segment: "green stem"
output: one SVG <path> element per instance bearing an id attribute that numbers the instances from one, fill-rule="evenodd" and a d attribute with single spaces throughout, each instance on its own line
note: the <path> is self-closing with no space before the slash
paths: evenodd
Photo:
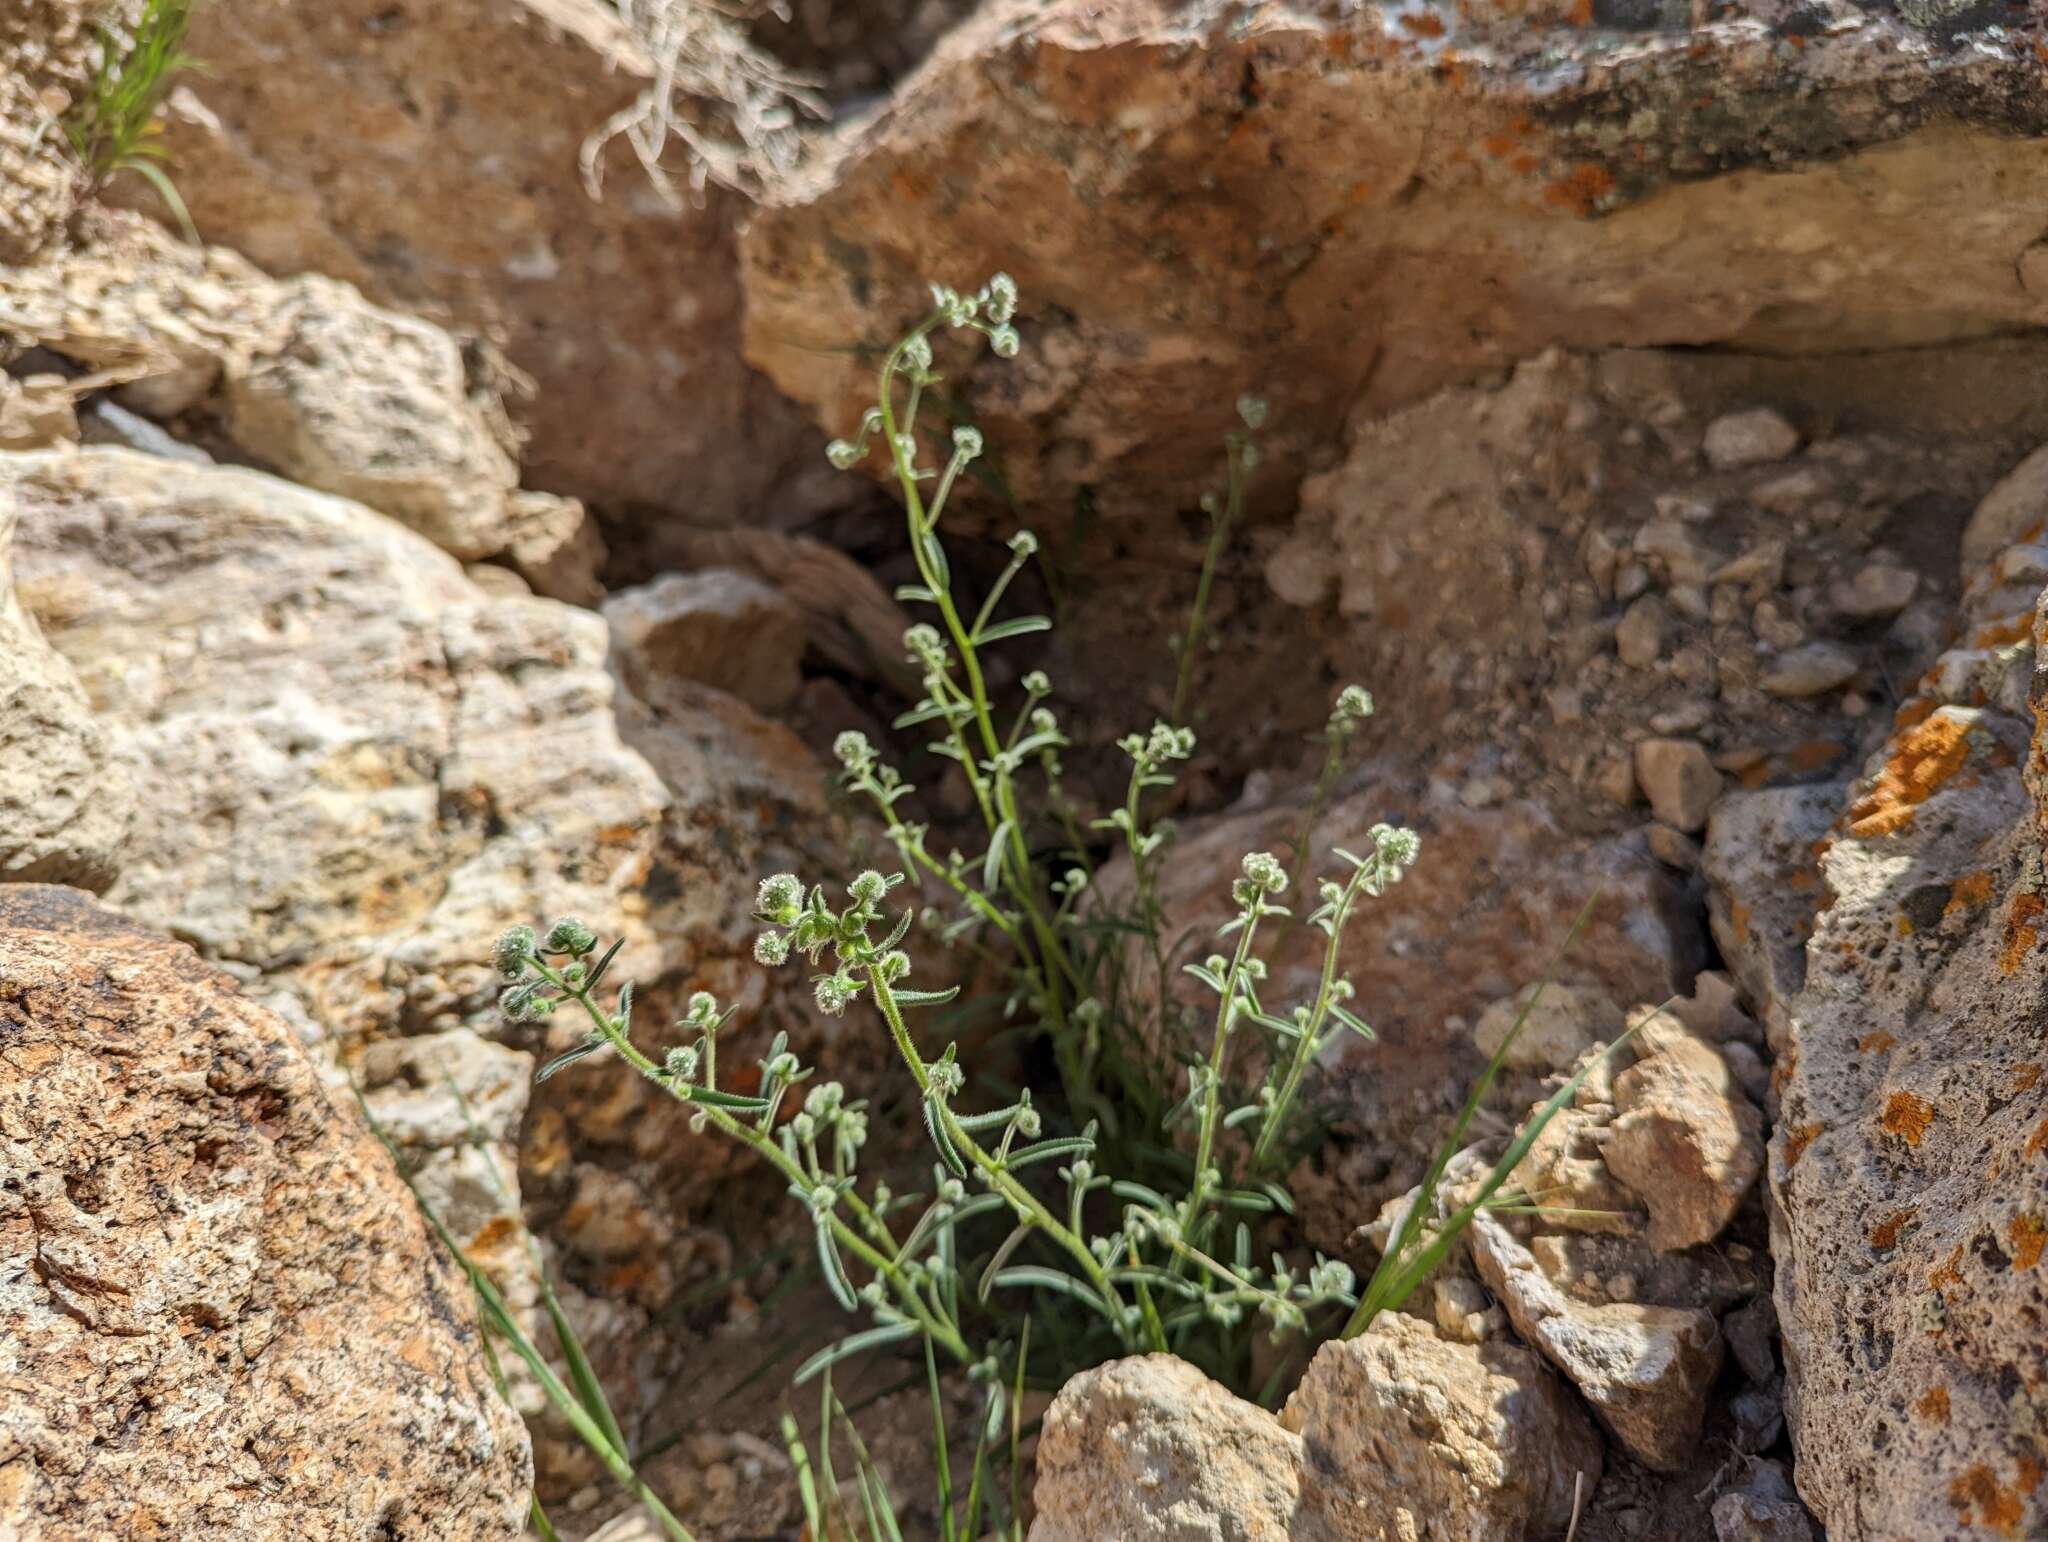
<path id="1" fill-rule="evenodd" d="M 1083 1273 L 1107 1305 L 1117 1306 L 1121 1298 L 1084 1239 L 1053 1215 L 1047 1207 L 980 1145 L 942 1102 L 937 1110 L 948 1138 L 983 1175 L 992 1190 L 1000 1194 L 1080 1264 Z M 892 990 L 877 961 L 866 966 L 869 982 L 900 1054 L 923 1096 L 930 1087 L 929 1070 L 917 1051 Z"/>
<path id="2" fill-rule="evenodd" d="M 1225 509 L 1216 519 L 1206 551 L 1187 631 L 1183 639 L 1169 721 L 1170 726 L 1183 726 L 1186 701 L 1192 682 L 1194 658 L 1202 632 L 1203 623 L 1224 541 L 1242 507 L 1244 474 L 1235 435 L 1227 441 L 1227 492 Z"/>
<path id="3" fill-rule="evenodd" d="M 1316 1051 L 1316 1046 L 1334 998 L 1339 952 L 1344 928 L 1367 869 L 1356 867 L 1330 919 L 1331 929 L 1327 942 L 1316 1002 L 1296 1046 L 1281 1088 L 1263 1122 L 1249 1164 L 1249 1171 L 1255 1174 L 1264 1169 L 1286 1124 L 1286 1117 Z"/>
<path id="4" fill-rule="evenodd" d="M 799 1190 L 809 1190 L 812 1180 L 771 1135 L 743 1123 L 721 1108 L 691 1100 L 689 1086 L 678 1086 L 656 1063 L 633 1046 L 623 1030 L 591 999 L 586 988 L 571 985 L 545 961 L 534 956 L 533 965 L 542 977 L 580 1004 L 598 1031 L 634 1069 L 678 1100 L 695 1108 L 723 1133 L 749 1147 Z M 905 1310 L 931 1338 L 962 1364 L 973 1364 L 975 1357 L 956 1327 L 933 1312 L 903 1273 L 899 1260 L 881 1251 L 835 1213 L 827 1218 L 836 1241 L 890 1282 Z M 864 1225 L 878 1225 L 866 1202 L 849 1189 L 840 1199 Z M 884 1227 L 876 1232 L 879 1237 L 889 1235 Z"/>
<path id="5" fill-rule="evenodd" d="M 1180 1234 L 1185 1238 L 1192 1238 L 1192 1227 L 1206 1199 L 1207 1179 L 1219 1120 L 1223 1066 L 1237 1004 L 1237 986 L 1250 953 L 1263 906 L 1257 900 L 1247 914 L 1227 975 L 1217 1013 L 1208 1065 L 1209 1075 L 1200 1122 L 1194 1174 L 1180 1220 Z"/>

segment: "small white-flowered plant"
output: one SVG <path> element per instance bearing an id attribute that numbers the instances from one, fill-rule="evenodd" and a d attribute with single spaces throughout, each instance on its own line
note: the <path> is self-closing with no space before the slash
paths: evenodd
<path id="1" fill-rule="evenodd" d="M 1008 562 L 976 604 L 964 599 L 940 529 L 960 472 L 988 450 L 980 428 L 954 426 L 939 459 L 926 466 L 918 416 L 939 327 L 981 332 L 998 358 L 1018 352 L 1018 286 L 999 273 L 973 294 L 935 285 L 932 313 L 891 351 L 855 437 L 828 445 L 831 463 L 849 469 L 881 445 L 901 493 L 917 580 L 896 596 L 925 613 L 902 637 L 924 694 L 893 726 L 923 729 L 979 817 L 979 849 L 933 851 L 927 826 L 898 812 L 915 788 L 864 733 L 845 731 L 832 744 L 843 782 L 879 813 L 893 856 L 832 887 L 780 872 L 759 882 L 753 957 L 766 969 L 804 961 L 819 1014 L 884 1032 L 907 1081 L 887 1108 L 917 1108 L 933 1157 L 929 1190 L 905 1195 L 859 1179 L 870 1106 L 814 1072 L 778 1033 L 741 1083 L 729 1076 L 733 1011 L 694 991 L 674 1027 L 685 1039 L 651 1057 L 634 1044 L 630 984 L 608 1005 L 601 994 L 615 953 L 576 920 L 509 928 L 492 951 L 506 1015 L 524 1023 L 573 1002 L 591 1030 L 540 1076 L 609 1051 L 693 1110 L 694 1125 L 743 1144 L 782 1179 L 811 1232 L 819 1275 L 843 1307 L 871 1324 L 810 1358 L 796 1374 L 803 1383 L 852 1354 L 914 1344 L 933 1368 L 957 1366 L 983 1399 L 983 1431 L 998 1431 L 1023 1374 L 1032 1317 L 1060 1313 L 1060 1339 L 1086 1357 L 1182 1350 L 1217 1365 L 1245 1361 L 1245 1334 L 1299 1341 L 1339 1324 L 1350 1334 L 1416 1289 L 1475 1208 L 1428 1222 L 1448 1145 L 1376 1273 L 1363 1287 L 1346 1264 L 1301 1251 L 1255 1253 L 1255 1234 L 1287 1241 L 1284 1179 L 1314 1136 L 1302 1106 L 1310 1069 L 1345 1035 L 1372 1037 L 1342 966 L 1345 931 L 1366 901 L 1388 893 L 1420 857 L 1415 831 L 1376 824 L 1363 855 L 1334 849 L 1338 875 L 1307 882 L 1315 824 L 1374 705 L 1356 685 L 1338 692 L 1327 724 L 1325 765 L 1290 864 L 1268 850 L 1244 854 L 1212 952 L 1198 964 L 1171 942 L 1157 875 L 1174 830 L 1156 811 L 1199 746 L 1183 702 L 1217 553 L 1242 506 L 1267 403 L 1240 396 L 1223 494 L 1169 714 L 1116 742 L 1130 766 L 1122 803 L 1091 819 L 1071 805 L 1060 757 L 1070 746 L 1043 669 L 1016 675 L 1018 699 L 999 702 L 991 649 L 1052 626 L 1045 615 L 1000 616 L 1001 600 L 1041 550 L 1028 530 L 1011 537 Z M 940 944 L 960 944 L 1001 974 L 1000 1015 L 1047 1048 L 1057 1085 L 1043 1102 L 1027 1086 L 1006 1099 L 970 1074 L 957 1041 L 935 1052 L 912 1020 L 959 992 L 913 985 L 929 961 L 906 944 L 914 927 Z M 1301 1000 L 1268 1005 L 1275 974 L 1260 949 L 1299 927 L 1320 939 L 1321 966 Z M 1502 1157 L 1477 1203 L 1493 1194 L 1584 1070 Z M 947 1510 L 947 1542 L 982 1537 L 985 1525 Z M 1186 1049 L 1185 1077 L 1162 1074 L 1161 1054 Z M 1099 883 L 1101 864 L 1120 854 L 1127 876 Z"/>

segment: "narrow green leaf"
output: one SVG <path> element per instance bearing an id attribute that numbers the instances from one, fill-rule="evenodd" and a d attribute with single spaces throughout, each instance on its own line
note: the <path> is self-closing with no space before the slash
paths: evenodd
<path id="1" fill-rule="evenodd" d="M 610 1047 L 610 1041 L 601 1034 L 593 1032 L 575 1047 L 545 1064 L 535 1075 L 535 1082 L 545 1082 L 569 1066 Z"/>
<path id="2" fill-rule="evenodd" d="M 1113 1325 L 1118 1325 L 1117 1316 L 1095 1291 L 1075 1278 L 1041 1266 L 1026 1265 L 1010 1267 L 997 1274 L 993 1282 L 996 1286 L 1050 1291 L 1083 1302 L 1101 1315 Z"/>
<path id="3" fill-rule="evenodd" d="M 1052 624 L 1050 618 L 1040 615 L 1013 618 L 987 626 L 973 639 L 978 647 L 1017 636 L 1050 630 Z"/>
<path id="4" fill-rule="evenodd" d="M 983 1272 L 978 1285 L 977 1298 L 981 1301 L 986 1302 L 998 1274 L 1017 1250 L 1035 1229 L 1035 1223 L 1027 1221 L 1019 1224 L 1013 1229 L 998 1248 L 987 1267 Z"/>
<path id="5" fill-rule="evenodd" d="M 686 1093 L 686 1101 L 736 1112 L 758 1113 L 766 1111 L 770 1106 L 769 1100 L 758 1097 L 751 1097 L 700 1087 L 677 1088 L 678 1093 Z"/>
<path id="6" fill-rule="evenodd" d="M 905 1321 L 872 1328 L 852 1334 L 813 1355 L 800 1366 L 792 1379 L 792 1385 L 801 1386 L 842 1359 L 911 1337 L 921 1331 L 915 1322 Z"/>

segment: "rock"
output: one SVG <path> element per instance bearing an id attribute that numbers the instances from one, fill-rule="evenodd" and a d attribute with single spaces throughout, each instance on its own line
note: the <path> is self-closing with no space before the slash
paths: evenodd
<path id="1" fill-rule="evenodd" d="M 1860 672 L 1861 664 L 1856 655 L 1844 646 L 1827 642 L 1811 642 L 1785 651 L 1774 658 L 1759 680 L 1762 689 L 1776 696 L 1796 699 L 1820 695 L 1847 684 Z"/>
<path id="2" fill-rule="evenodd" d="M 1669 1251 L 1711 1242 L 1728 1223 L 1763 1167 L 1763 1116 L 1738 1089 L 1714 1047 L 1686 1033 L 1686 1042 L 1650 1055 L 1615 1078 L 1615 1105 L 1618 1111 L 1604 1153 L 1609 1170 L 1636 1192 L 1649 1212 L 1649 1242 L 1658 1250 Z"/>
<path id="3" fill-rule="evenodd" d="M 25 263 L 59 240 L 81 201 L 89 194 L 88 178 L 52 120 L 87 92 L 99 56 L 95 23 L 119 29 L 141 13 L 141 0 L 122 0 L 95 8 L 67 0 L 26 0 L 0 21 L 0 267 Z"/>
<path id="4" fill-rule="evenodd" d="M 1559 1532 L 1570 1523 L 1576 1482 L 1590 1495 L 1605 1465 L 1601 1442 L 1577 1405 L 1536 1354 L 1509 1344 L 1477 1346 L 1444 1342 L 1422 1322 L 1388 1311 L 1359 1337 L 1322 1346 L 1283 1411 L 1282 1422 L 1300 1435 L 1302 1507 L 1341 1540 L 1430 1535 L 1465 1542 L 1517 1542 L 1526 1535 Z M 1280 1533 L 1300 1538 L 1306 1529 Z"/>
<path id="5" fill-rule="evenodd" d="M 459 558 L 476 559 L 502 550 L 506 499 L 518 485 L 518 468 L 468 399 L 462 352 L 452 337 L 423 321 L 367 305 L 346 284 L 309 277 L 280 299 L 274 322 L 282 334 L 281 345 L 231 372 L 223 395 L 228 432 L 256 460 L 307 486 L 364 503 L 407 525 Z"/>
<path id="6" fill-rule="evenodd" d="M 1733 1443 L 1738 1451 L 1751 1455 L 1759 1454 L 1777 1445 L 1784 1435 L 1783 1383 L 1774 1377 L 1769 1383 L 1748 1385 L 1729 1399 L 1728 1408 L 1733 1426 Z"/>
<path id="7" fill-rule="evenodd" d="M 1603 1448 L 1580 1410 L 1535 1355 L 1514 1346 L 1448 1344 L 1415 1319 L 1387 1312 L 1360 1338 L 1323 1345 L 1279 1419 L 1231 1394 L 1171 1355 L 1151 1355 L 1113 1362 L 1071 1378 L 1048 1409 L 1038 1447 L 1032 1542 L 1204 1538 L 1224 1542 L 1376 1542 L 1383 1538 L 1429 1535 L 1450 1542 L 1518 1542 L 1531 1528 L 1561 1529 L 1571 1517 L 1575 1479 L 1590 1493 L 1603 1468 Z"/>
<path id="8" fill-rule="evenodd" d="M 1678 519 L 1655 518 L 1639 528 L 1633 540 L 1634 551 L 1652 564 L 1654 572 L 1673 589 L 1674 605 L 1679 601 L 1679 592 L 1705 583 L 1724 566 L 1719 555 L 1706 546 L 1687 523 Z"/>
<path id="9" fill-rule="evenodd" d="M 1456 1343 L 1479 1344 L 1499 1336 L 1505 1329 L 1505 1314 L 1474 1277 L 1463 1274 L 1440 1272 L 1431 1280 L 1434 1318 L 1441 1336 Z"/>
<path id="10" fill-rule="evenodd" d="M 553 601 L 484 592 L 423 538 L 364 507 L 241 468 L 189 466 L 109 448 L 0 458 L 0 504 L 20 511 L 16 556 L 21 598 L 84 681 L 118 759 L 133 769 L 141 813 L 110 897 L 237 971 L 325 1054 L 358 1059 L 379 1039 L 477 1030 L 543 1060 L 576 1042 L 574 1024 L 511 1029 L 497 1012 L 489 943 L 506 925 L 572 914 L 622 944 L 617 979 L 637 978 L 646 1020 L 668 1022 L 700 987 L 740 1009 L 733 1052 L 745 1062 L 779 1029 L 831 1075 L 844 1068 L 793 978 L 786 983 L 753 964 L 748 909 L 761 872 L 824 870 L 823 777 L 800 744 L 738 703 L 709 690 L 646 722 L 614 693 L 603 618 Z M 693 1256 L 687 1241 L 627 1268 L 583 1258 L 564 1216 L 591 1169 L 611 1177 L 619 1206 L 683 1229 L 743 1167 L 727 1144 L 690 1134 L 686 1110 L 612 1066 L 597 1061 L 539 1086 L 519 1136 L 518 1185 L 530 1222 L 591 1291 L 589 1347 L 620 1409 L 646 1409 L 641 1383 L 672 1375 L 673 1329 L 649 1322 Z M 541 1429 L 544 1471 L 570 1475 L 578 1442 Z"/>
<path id="11" fill-rule="evenodd" d="M 1615 634 L 1616 651 L 1622 662 L 1632 668 L 1644 669 L 1654 664 L 1662 652 L 1666 623 L 1666 609 L 1662 599 L 1654 595 L 1644 595 L 1633 602 L 1622 617 Z"/>
<path id="12" fill-rule="evenodd" d="M 1188 1364 L 1165 1354 L 1116 1361 L 1079 1374 L 1063 1386 L 1045 1415 L 1037 1450 L 1031 1542 L 1097 1542 L 1114 1537 L 1130 1542 L 1169 1542 L 1198 1537 L 1223 1542 L 1268 1542 L 1325 1535 L 1294 1524 L 1301 1499 L 1301 1441 L 1268 1412 L 1235 1397 Z"/>
<path id="13" fill-rule="evenodd" d="M 74 668 L 46 642 L 33 617 L 25 612 L 15 592 L 12 554 L 19 508 L 0 498 L 0 882 L 56 882 L 101 891 L 113 881 L 133 814 L 133 794 L 127 771 L 117 762 Z"/>
<path id="14" fill-rule="evenodd" d="M 1704 748 L 1692 740 L 1655 738 L 1640 741 L 1634 749 L 1635 776 L 1658 819 L 1689 835 L 1705 828 L 1712 806 L 1722 789 L 1722 779 Z"/>
<path id="15" fill-rule="evenodd" d="M 1807 941 L 1825 893 L 1816 858 L 1845 799 L 1840 783 L 1762 789 L 1727 795 L 1716 806 L 1703 848 L 1702 873 L 1708 884 L 1711 922 L 1716 942 L 1744 996 L 1759 1007 L 1773 1051 L 1782 1052 L 1789 1031 L 1788 1004 L 1798 993 L 1807 969 Z"/>
<path id="16" fill-rule="evenodd" d="M 1507 1065 L 1547 1070 L 1568 1068 L 1590 1047 L 1619 1035 L 1625 1025 L 1620 1008 L 1598 988 L 1582 988 L 1554 983 L 1543 988 L 1523 1020 L 1521 1030 L 1504 1059 Z M 1499 1054 L 1536 986 L 1532 986 L 1488 1006 L 1472 1029 L 1474 1045 L 1488 1060 Z"/>
<path id="17" fill-rule="evenodd" d="M 1777 1462 L 1759 1462 L 1749 1482 L 1741 1489 L 1721 1495 L 1711 1508 L 1716 1542 L 1816 1542 L 1812 1522 Z"/>
<path id="18" fill-rule="evenodd" d="M 539 1320 L 540 1280 L 519 1200 L 519 1142 L 534 1071 L 533 1056 L 488 1041 L 466 1027 L 369 1043 L 354 1066 L 354 1081 L 377 1131 L 396 1151 L 423 1205 L 428 1206 L 469 1261 L 485 1270 L 512 1311 L 536 1342 L 547 1341 Z M 531 1418 L 542 1414 L 547 1402 L 537 1380 L 519 1358 L 505 1354 L 500 1361 L 514 1408 Z M 355 1095 L 340 1085 L 336 1096 Z"/>
<path id="19" fill-rule="evenodd" d="M 902 639 L 912 620 L 870 568 L 838 548 L 815 539 L 750 528 L 686 532 L 673 537 L 680 562 L 686 569 L 715 568 L 736 569 L 771 586 L 802 613 L 800 627 L 807 648 L 836 670 L 889 683 L 913 698 L 920 693 L 918 668 L 907 659 Z"/>
<path id="20" fill-rule="evenodd" d="M 593 198 L 578 170 L 585 141 L 651 83 L 655 66 L 614 8 L 594 0 L 454 0 L 407 12 L 396 25 L 384 0 L 339 0 L 313 20 L 264 7 L 242 16 L 197 9 L 188 46 L 208 67 L 185 78 L 163 140 L 199 229 L 275 274 L 324 273 L 358 288 L 376 304 L 432 317 L 465 334 L 495 337 L 536 390 L 512 409 L 523 420 L 530 485 L 609 506 L 680 507 L 696 525 L 755 523 L 765 507 L 790 520 L 843 495 L 816 433 L 738 358 L 740 296 L 730 227 L 743 202 L 715 187 L 699 197 L 662 198 L 620 141 L 598 156 L 603 196 Z M 773 61 L 741 54 L 746 39 L 714 28 L 721 69 L 773 69 Z M 671 519 L 638 528 L 656 559 Z M 699 123 L 714 139 L 731 131 L 708 116 Z M 764 111 L 802 111 L 762 101 Z"/>
<path id="21" fill-rule="evenodd" d="M 0 373 L 0 451 L 16 451 L 46 448 L 79 441 L 81 431 L 69 385 L 59 376 L 38 375 L 19 379 Z"/>
<path id="22" fill-rule="evenodd" d="M 1332 441 L 1348 411 L 1372 419 L 1549 347 L 1732 343 L 1758 351 L 1977 336 L 2038 320 L 2038 301 L 2014 281 L 2014 261 L 2041 233 L 2015 188 L 2048 181 L 2048 148 L 2036 142 L 2042 63 L 1989 22 L 1937 44 L 1963 22 L 1863 9 L 1793 49 L 1765 28 L 1668 28 L 1648 10 L 1616 10 L 1610 26 L 1575 27 L 1565 7 L 1459 18 L 1454 75 L 1442 72 L 1448 40 L 1359 10 L 1273 14 L 1244 27 L 1233 10 L 1063 0 L 1034 10 L 985 9 L 961 25 L 875 118 L 847 129 L 837 157 L 775 196 L 742 236 L 748 354 L 834 433 L 849 431 L 873 396 L 872 368 L 845 340 L 889 338 L 923 309 L 931 279 L 963 284 L 1004 268 L 1022 285 L 1025 353 L 1014 365 L 980 358 L 947 378 L 1005 454 L 1005 480 L 1026 509 L 1061 508 L 1073 485 L 1094 487 L 1103 518 L 1163 525 L 1204 488 L 1236 393 L 1275 392 L 1266 459 L 1291 466 Z M 1830 267 L 1812 253 L 1854 246 L 1869 262 Z M 915 244 L 897 239 L 904 220 L 942 212 Z M 1468 239 L 1482 206 L 1486 241 Z"/>
<path id="23" fill-rule="evenodd" d="M 1513 1186 L 1531 1195 L 1548 1223 L 1571 1230 L 1629 1235 L 1640 1228 L 1640 1207 L 1636 1195 L 1609 1171 L 1602 1156 L 1614 1110 L 1606 1100 L 1582 1088 L 1582 1104 L 1560 1110 L 1539 1134 L 1513 1175 Z"/>
<path id="24" fill-rule="evenodd" d="M 0 1012 L 9 1074 L 0 1084 L 0 1230 L 11 1238 L 0 1287 L 10 1372 L 4 1406 L 14 1478 L 0 1493 L 0 1530 L 20 1536 L 373 1536 L 509 1541 L 525 1534 L 532 1471 L 525 1430 L 493 1392 L 467 1284 L 432 1243 L 410 1195 L 351 1105 L 328 1095 L 292 1031 L 192 953 L 67 889 L 0 887 L 0 970 L 9 984 Z"/>
<path id="25" fill-rule="evenodd" d="M 504 397 L 513 387 L 500 360 L 483 344 L 465 344 L 428 322 L 369 304 L 351 285 L 318 276 L 274 280 L 231 252 L 190 247 L 141 221 L 108 218 L 96 244 L 17 270 L 0 270 L 0 302 L 21 315 L 25 336 L 89 369 L 142 383 L 196 379 L 207 383 L 186 411 L 211 404 L 224 432 L 247 457 L 307 486 L 367 503 L 465 560 L 505 555 L 545 592 L 594 599 L 591 569 L 603 550 L 575 502 L 519 489 L 518 438 L 505 415 Z"/>
<path id="26" fill-rule="evenodd" d="M 1883 563 L 1873 563 L 1860 568 L 1854 575 L 1831 586 L 1828 596 L 1835 609 L 1847 618 L 1858 621 L 1886 620 L 1903 611 L 1914 598 L 1919 586 L 1919 575 L 1910 569 Z"/>
<path id="27" fill-rule="evenodd" d="M 1748 587 L 1753 595 L 1772 593 L 1781 585 L 1787 550 L 1786 543 L 1779 538 L 1756 542 L 1712 574 L 1714 584 L 1740 584 Z"/>
<path id="28" fill-rule="evenodd" d="M 1795 451 L 1800 443 L 1797 431 L 1776 410 L 1760 407 L 1730 413 L 1718 418 L 1707 427 L 1702 448 L 1710 464 L 1717 470 L 1723 471 L 1783 460 Z"/>
<path id="29" fill-rule="evenodd" d="M 2040 446 L 2012 468 L 1978 503 L 1962 536 L 1961 561 L 1965 574 L 1976 572 L 2009 546 L 2038 539 L 2048 524 L 2048 445 Z"/>
<path id="30" fill-rule="evenodd" d="M 1678 1471 L 1691 1459 L 1697 1444 L 1708 1392 L 1722 1362 L 1723 1350 L 1711 1312 L 1628 1303 L 1590 1303 L 1573 1298 L 1546 1277 L 1532 1252 L 1499 1220 L 1481 1210 L 1466 1234 L 1480 1276 L 1501 1300 L 1520 1335 L 1544 1354 L 1583 1394 L 1599 1419 L 1637 1460 L 1656 1471 Z"/>
<path id="31" fill-rule="evenodd" d="M 1897 713 L 1890 737 L 1834 806 L 1835 823 L 1818 848 L 1820 906 L 1797 968 L 1736 969 L 1758 998 L 1777 1045 L 1779 1113 L 1768 1159 L 1777 1301 L 1786 1369 L 1785 1416 L 1798 1454 L 1798 1486 L 1826 1534 L 1843 1542 L 1984 1532 L 2026 1537 L 2048 1526 L 2032 1404 L 2040 1359 L 2032 1326 L 2048 1307 L 2041 1258 L 2048 1214 L 2048 1167 L 2039 1159 L 2048 1095 L 2040 1067 L 2042 804 L 2036 735 L 2024 694 L 1987 700 L 1972 671 L 1947 668 L 1948 655 Z M 1754 932 L 1768 925 L 1761 908 L 1816 860 L 1812 837 L 1756 846 L 1740 863 L 1715 856 L 1728 838 L 1717 827 L 1708 842 L 1717 931 L 1739 914 Z M 1981 610 L 2010 597 L 1979 568 L 1962 641 L 2010 630 L 2039 635 L 2031 607 L 2008 619 Z"/>
<path id="32" fill-rule="evenodd" d="M 775 588 L 732 569 L 710 569 L 686 574 L 665 574 L 648 584 L 612 594 L 603 607 L 621 680 L 642 699 L 656 700 L 665 681 L 691 680 L 720 689 L 765 712 L 788 706 L 800 686 L 799 662 L 806 642 L 801 614 Z"/>
<path id="33" fill-rule="evenodd" d="M 1653 856 L 1666 865 L 1680 872 L 1689 873 L 1695 871 L 1700 861 L 1701 849 L 1699 842 L 1691 836 L 1663 823 L 1654 823 L 1647 827 L 1645 834 L 1646 843 Z"/>
<path id="34" fill-rule="evenodd" d="M 1770 1296 L 1762 1295 L 1738 1309 L 1727 1314 L 1722 1320 L 1723 1335 L 1745 1376 L 1754 1383 L 1767 1384 L 1776 1377 L 1778 1369 L 1776 1351 L 1778 1328 L 1774 1302 Z"/>

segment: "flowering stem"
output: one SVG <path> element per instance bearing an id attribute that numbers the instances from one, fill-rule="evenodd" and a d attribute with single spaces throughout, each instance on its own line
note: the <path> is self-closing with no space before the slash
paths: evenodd
<path id="1" fill-rule="evenodd" d="M 678 1085 L 662 1068 L 632 1045 L 624 1029 L 593 1000 L 586 985 L 571 983 L 536 954 L 531 962 L 539 976 L 578 1002 L 596 1029 L 635 1070 L 679 1101 L 691 1105 L 724 1134 L 750 1147 L 795 1187 L 807 1191 L 812 1185 L 811 1176 L 769 1135 L 743 1123 L 723 1109 L 691 1099 L 689 1087 Z M 880 1250 L 835 1214 L 827 1218 L 837 1242 L 888 1280 L 907 1312 L 938 1345 L 962 1364 L 973 1364 L 975 1357 L 955 1326 L 933 1312 L 904 1273 L 899 1259 Z M 840 1197 L 877 1236 L 889 1235 L 859 1196 L 850 1190 Z"/>
<path id="2" fill-rule="evenodd" d="M 1316 1000 L 1292 1055 L 1284 1080 L 1262 1123 L 1249 1164 L 1251 1173 L 1262 1171 L 1271 1159 L 1308 1066 L 1314 1058 L 1323 1023 L 1327 1020 L 1337 986 L 1339 948 L 1352 905 L 1365 880 L 1367 868 L 1355 868 L 1329 919 L 1330 927 Z"/>

